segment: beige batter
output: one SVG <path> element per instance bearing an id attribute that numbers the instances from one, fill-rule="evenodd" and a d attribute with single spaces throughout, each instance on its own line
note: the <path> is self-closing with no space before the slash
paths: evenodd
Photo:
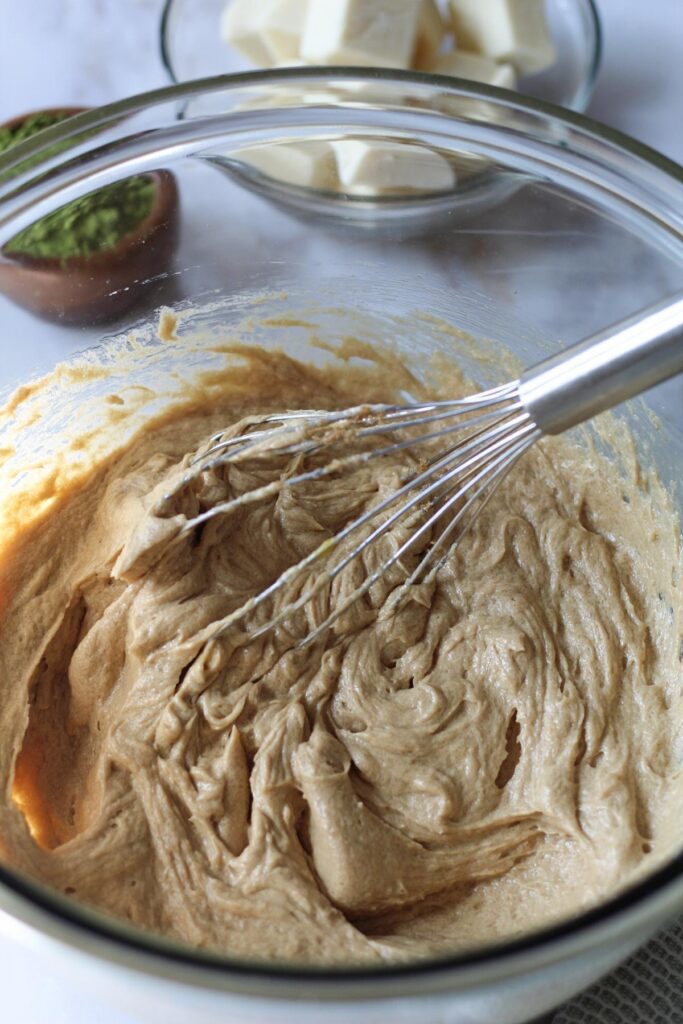
<path id="1" fill-rule="evenodd" d="M 85 903 L 195 945 L 253 957 L 318 962 L 373 961 L 420 956 L 524 932 L 592 904 L 653 863 L 665 841 L 667 810 L 676 782 L 674 735 L 681 722 L 681 597 L 677 524 L 638 480 L 623 481 L 601 456 L 560 441 L 545 441 L 523 459 L 432 585 L 417 588 L 393 618 L 377 616 L 400 576 L 390 576 L 340 620 L 331 635 L 311 649 L 295 649 L 295 639 L 327 616 L 397 542 L 396 534 L 355 562 L 290 627 L 249 644 L 247 622 L 212 640 L 210 627 L 388 491 L 418 462 L 406 451 L 331 482 L 291 490 L 176 539 L 185 518 L 282 474 L 283 461 L 275 456 L 207 474 L 156 515 L 150 510 L 180 473 L 179 463 L 217 429 L 265 408 L 340 406 L 385 397 L 410 382 L 406 371 L 335 374 L 254 352 L 248 370 L 212 392 L 210 412 L 185 409 L 142 433 L 124 454 L 95 470 L 5 555 L 4 606 L 0 638 L 0 837 L 9 863 Z"/>

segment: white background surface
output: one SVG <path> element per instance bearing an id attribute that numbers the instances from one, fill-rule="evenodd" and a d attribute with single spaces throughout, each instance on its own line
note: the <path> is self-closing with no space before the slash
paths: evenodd
<path id="1" fill-rule="evenodd" d="M 158 48 L 158 23 L 162 0 L 0 0 L 0 120 L 39 107 L 66 104 L 95 105 L 166 84 Z M 683 0 L 598 0 L 605 30 L 605 60 L 589 114 L 632 135 L 683 164 Z M 132 1024 L 134 1019 L 110 1011 L 66 985 L 60 977 L 51 975 L 26 951 L 13 945 L 0 935 L 0 1021 L 12 1024 Z"/>

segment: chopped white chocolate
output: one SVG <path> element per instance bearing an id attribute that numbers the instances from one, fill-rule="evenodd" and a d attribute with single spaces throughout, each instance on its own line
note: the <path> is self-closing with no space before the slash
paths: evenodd
<path id="1" fill-rule="evenodd" d="M 335 152 L 330 143 L 316 140 L 293 143 L 281 143 L 259 146 L 246 147 L 235 152 L 233 157 L 254 168 L 263 174 L 284 183 L 303 187 L 328 189 L 337 187 L 337 173 Z"/>
<path id="2" fill-rule="evenodd" d="M 222 32 L 224 39 L 256 65 L 268 66 L 299 57 L 300 41 L 307 12 L 308 0 L 231 0 L 223 13 Z"/>
<path id="3" fill-rule="evenodd" d="M 221 23 L 221 34 L 223 39 L 254 64 L 261 67 L 269 67 L 274 63 L 274 59 L 261 34 L 260 3 L 253 0 L 230 0 L 223 12 Z"/>
<path id="4" fill-rule="evenodd" d="M 544 0 L 450 0 L 450 4 L 457 47 L 477 52 L 494 59 L 512 64 L 519 74 L 528 74 L 540 71 L 552 64 L 555 59 L 555 49 L 550 37 L 544 9 Z"/>
<path id="5" fill-rule="evenodd" d="M 252 0 L 253 5 L 262 9 L 262 36 L 267 46 L 271 51 L 276 62 L 299 58 L 301 40 L 308 8 L 308 0 Z"/>
<path id="6" fill-rule="evenodd" d="M 456 175 L 448 160 L 438 152 L 421 146 L 410 144 L 348 139 L 331 143 L 336 153 L 339 179 L 344 190 L 353 194 L 378 195 L 395 192 L 437 192 L 451 190 L 456 185 Z"/>
<path id="7" fill-rule="evenodd" d="M 415 49 L 421 0 L 310 0 L 301 46 L 301 57 L 312 63 L 409 68 Z"/>
<path id="8" fill-rule="evenodd" d="M 426 69 L 436 58 L 446 35 L 446 25 L 439 8 L 435 0 L 422 0 L 420 8 L 417 32 L 417 40 L 413 63 L 416 68 Z"/>
<path id="9" fill-rule="evenodd" d="M 432 63 L 429 69 L 435 73 L 443 74 L 509 89 L 514 89 L 517 83 L 515 71 L 511 64 L 500 64 L 486 57 L 460 50 L 456 50 L 440 56 Z"/>

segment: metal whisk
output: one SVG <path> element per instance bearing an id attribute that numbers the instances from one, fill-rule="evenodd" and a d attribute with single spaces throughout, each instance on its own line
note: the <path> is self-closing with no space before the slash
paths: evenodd
<path id="1" fill-rule="evenodd" d="M 355 518 L 339 532 L 282 573 L 260 593 L 214 625 L 213 636 L 221 634 L 324 560 L 328 564 L 315 582 L 249 635 L 259 637 L 292 617 L 363 552 L 401 524 L 411 526 L 407 536 L 328 617 L 300 642 L 310 643 L 325 633 L 335 620 L 413 551 L 425 549 L 381 611 L 388 615 L 412 586 L 432 579 L 513 465 L 544 434 L 559 434 L 683 371 L 683 293 L 632 317 L 526 371 L 517 381 L 465 398 L 405 405 L 366 405 L 339 411 L 304 410 L 253 418 L 238 437 L 220 432 L 193 459 L 187 471 L 156 511 L 163 515 L 163 505 L 201 474 L 225 464 L 255 459 L 262 453 L 299 457 L 296 471 L 210 508 L 185 522 L 178 536 L 183 536 L 212 519 L 276 496 L 281 490 L 336 476 L 356 467 L 406 449 L 425 452 L 424 461 L 397 489 Z M 333 452 L 329 460 L 306 469 L 306 460 Z"/>

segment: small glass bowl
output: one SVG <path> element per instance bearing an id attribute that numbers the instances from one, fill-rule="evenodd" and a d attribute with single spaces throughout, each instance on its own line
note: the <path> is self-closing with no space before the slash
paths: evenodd
<path id="1" fill-rule="evenodd" d="M 518 92 L 580 112 L 586 111 L 592 96 L 601 61 L 602 45 L 601 21 L 594 0 L 546 0 L 547 17 L 558 55 L 554 65 L 542 73 L 521 79 Z M 160 26 L 160 43 L 162 60 L 172 82 L 179 83 L 211 76 L 255 69 L 240 54 L 225 43 L 220 36 L 220 18 L 228 0 L 165 0 Z"/>

